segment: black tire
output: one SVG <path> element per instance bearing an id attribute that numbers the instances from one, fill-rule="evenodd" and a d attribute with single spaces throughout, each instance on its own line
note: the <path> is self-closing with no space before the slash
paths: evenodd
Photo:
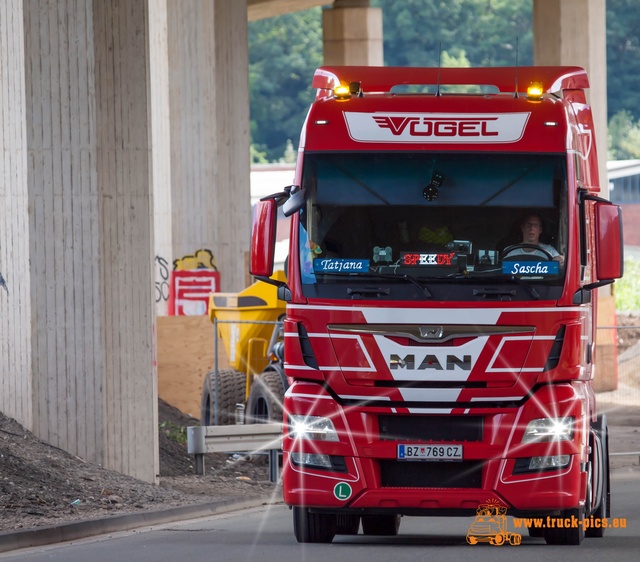
<path id="1" fill-rule="evenodd" d="M 218 425 L 232 425 L 236 423 L 236 405 L 239 403 L 244 405 L 246 380 L 244 373 L 232 370 L 222 370 L 218 372 Z M 200 423 L 204 426 L 215 425 L 215 375 L 213 371 L 209 371 L 206 376 L 203 385 L 201 404 L 201 416 Z"/>
<path id="2" fill-rule="evenodd" d="M 336 515 L 310 512 L 307 508 L 301 507 L 293 507 L 293 516 L 294 534 L 298 543 L 330 543 L 336 535 Z"/>
<path id="3" fill-rule="evenodd" d="M 603 472 L 602 493 L 598 505 L 591 515 L 594 521 L 597 520 L 601 521 L 609 517 L 611 508 L 610 485 L 609 451 L 608 440 L 608 428 L 606 422 L 606 417 L 603 415 L 598 417 L 597 421 L 593 428 L 600 440 L 600 447 L 602 458 L 598 460 L 603 464 L 601 468 Z M 602 527 L 590 527 L 585 530 L 585 536 L 588 538 L 602 538 L 606 530 Z M 600 469 L 596 467 L 596 472 Z M 597 448 L 593 447 L 594 451 Z"/>
<path id="4" fill-rule="evenodd" d="M 398 534 L 401 516 L 394 514 L 389 515 L 370 515 L 362 516 L 362 527 L 364 535 L 383 536 L 394 536 Z"/>
<path id="5" fill-rule="evenodd" d="M 355 514 L 338 514 L 336 517 L 336 534 L 341 535 L 357 535 L 359 530 L 360 522 L 360 516 Z"/>
<path id="6" fill-rule="evenodd" d="M 281 376 L 275 371 L 266 371 L 255 377 L 250 390 L 245 415 L 246 423 L 279 423 L 283 421 L 283 409 L 282 405 L 284 397 L 284 389 Z"/>
<path id="7" fill-rule="evenodd" d="M 583 523 L 584 519 L 584 510 L 580 507 L 563 511 L 559 518 L 555 518 L 555 526 L 544 528 L 544 537 L 547 544 L 552 545 L 580 545 L 585 535 Z M 558 527 L 563 524 L 565 519 L 569 519 L 573 521 L 577 520 L 576 526 L 570 525 L 568 527 Z"/>

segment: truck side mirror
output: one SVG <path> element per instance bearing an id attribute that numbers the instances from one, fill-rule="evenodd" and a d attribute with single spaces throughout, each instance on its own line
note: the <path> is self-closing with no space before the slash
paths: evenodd
<path id="1" fill-rule="evenodd" d="M 619 279 L 623 274 L 623 245 L 621 208 L 614 204 L 597 201 L 595 206 L 596 252 L 596 275 L 599 281 Z"/>
<path id="2" fill-rule="evenodd" d="M 297 186 L 292 186 L 291 195 L 285 202 L 283 206 L 283 214 L 287 217 L 292 215 L 303 207 L 306 201 L 307 195 L 307 190 L 298 188 Z"/>
<path id="3" fill-rule="evenodd" d="M 255 207 L 254 219 L 252 228 L 250 270 L 251 275 L 260 278 L 264 277 L 269 278 L 273 274 L 275 250 L 277 215 L 277 202 L 273 199 L 266 199 L 258 202 Z"/>

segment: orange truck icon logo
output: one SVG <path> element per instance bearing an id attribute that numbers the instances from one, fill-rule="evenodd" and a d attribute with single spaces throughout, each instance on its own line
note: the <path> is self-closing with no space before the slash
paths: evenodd
<path id="1" fill-rule="evenodd" d="M 468 530 L 466 537 L 467 542 L 472 545 L 482 542 L 487 542 L 492 545 L 496 546 L 500 546 L 508 542 L 512 546 L 520 545 L 522 538 L 521 534 L 508 531 L 508 521 L 506 513 L 507 508 L 498 504 L 492 503 L 480 504 L 477 509 L 475 518 Z"/>

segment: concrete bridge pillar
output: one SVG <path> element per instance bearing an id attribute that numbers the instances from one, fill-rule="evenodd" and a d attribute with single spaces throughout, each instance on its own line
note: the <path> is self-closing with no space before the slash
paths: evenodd
<path id="1" fill-rule="evenodd" d="M 605 0 L 534 0 L 534 63 L 540 65 L 580 65 L 588 72 L 590 86 L 587 97 L 592 109 L 598 146 L 599 175 L 602 195 L 608 198 L 608 184 L 606 167 L 607 155 L 607 79 L 606 56 L 606 11 Z M 615 390 L 618 384 L 617 343 L 616 329 L 603 329 L 597 331 L 596 351 L 598 364 L 594 385 L 597 391 Z M 611 285 L 599 289 L 599 304 L 597 314 L 597 325 L 611 327 L 616 325 L 616 309 Z"/>
<path id="2" fill-rule="evenodd" d="M 0 410 L 51 444 L 94 463 L 153 483 L 158 473 L 157 391 L 154 362 L 152 230 L 153 222 L 150 188 L 150 158 L 148 108 L 148 16 L 145 2 L 124 2 L 116 0 L 5 0 L 0 3 L 0 220 L 0 268 L 9 291 L 0 288 Z"/>
<path id="3" fill-rule="evenodd" d="M 251 224 L 250 196 L 249 109 L 247 18 L 247 0 L 150 0 L 153 159 L 154 179 L 156 282 L 161 282 L 163 263 L 173 270 L 173 261 L 202 249 L 210 249 L 221 276 L 221 286 L 223 291 L 239 291 L 246 286 L 246 255 L 249 248 Z M 158 314 L 166 314 L 166 293 L 158 303 Z"/>
<path id="4" fill-rule="evenodd" d="M 382 8 L 371 8 L 368 0 L 335 0 L 332 8 L 323 10 L 323 48 L 325 65 L 345 65 L 380 66 L 384 65 L 383 56 L 383 39 Z"/>
<path id="5" fill-rule="evenodd" d="M 606 179 L 607 143 L 607 78 L 606 55 L 606 0 L 534 0 L 533 9 L 534 65 L 577 65 L 585 68 L 589 76 L 590 87 L 587 93 L 587 98 L 592 107 L 598 143 L 599 172 L 604 195 L 608 197 L 608 183 Z"/>

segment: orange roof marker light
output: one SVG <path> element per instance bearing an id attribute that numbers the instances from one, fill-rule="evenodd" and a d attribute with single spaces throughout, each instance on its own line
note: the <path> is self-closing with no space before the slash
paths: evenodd
<path id="1" fill-rule="evenodd" d="M 532 82 L 527 89 L 527 98 L 531 100 L 540 100 L 544 92 L 542 84 L 538 82 Z"/>
<path id="2" fill-rule="evenodd" d="M 351 98 L 351 94 L 350 90 L 348 86 L 344 84 L 340 84 L 334 88 L 334 95 L 336 99 L 341 100 L 346 100 Z"/>
<path id="3" fill-rule="evenodd" d="M 341 83 L 333 89 L 334 95 L 338 100 L 344 100 L 349 99 L 353 96 L 362 97 L 363 93 L 362 92 L 361 83 L 356 81 L 351 81 L 348 85 Z"/>

